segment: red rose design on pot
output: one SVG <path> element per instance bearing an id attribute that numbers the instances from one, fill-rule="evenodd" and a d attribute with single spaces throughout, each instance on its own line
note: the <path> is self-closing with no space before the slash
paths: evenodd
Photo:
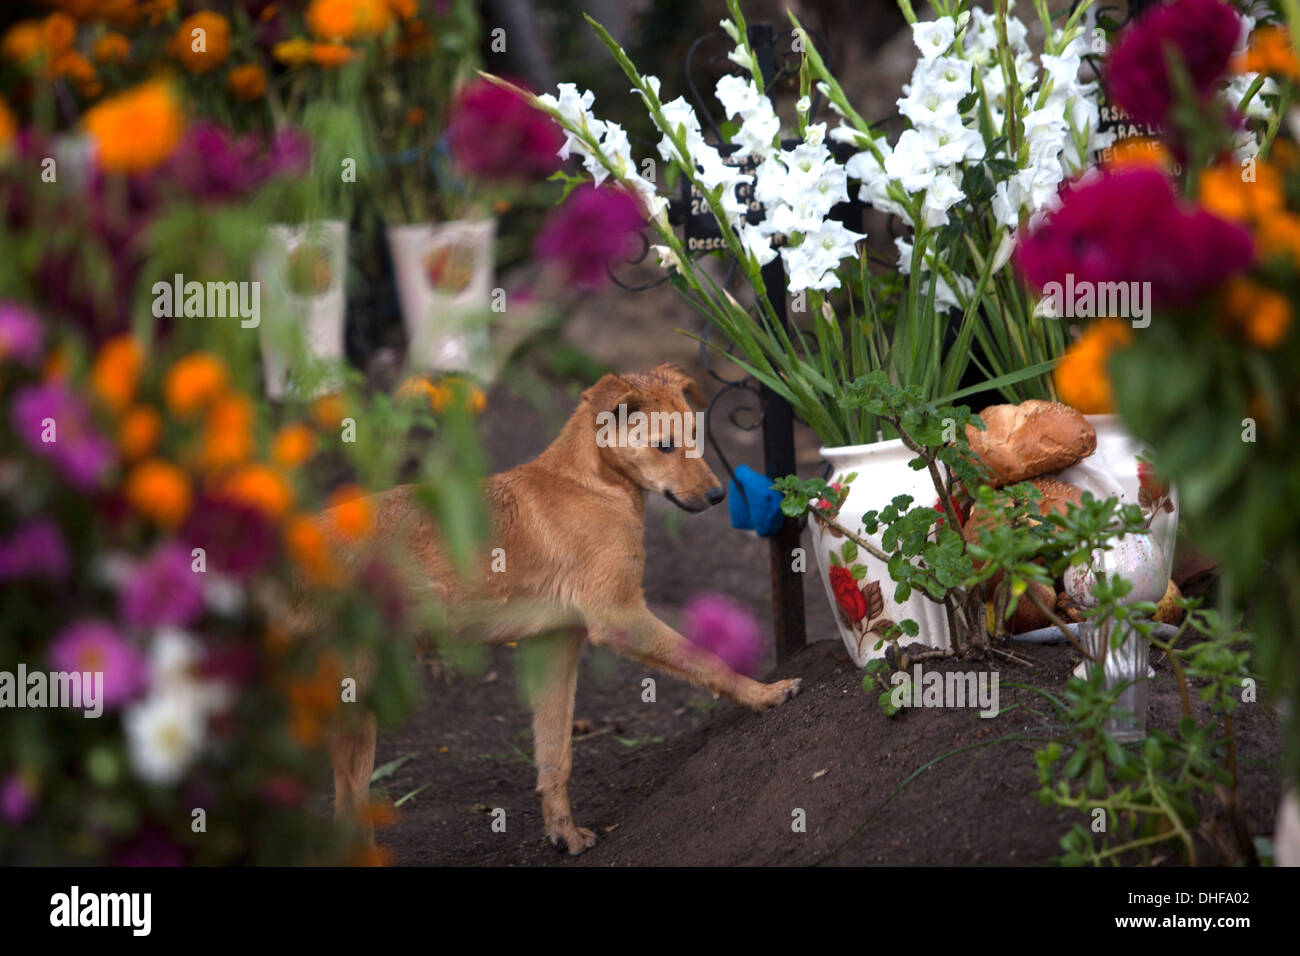
<path id="1" fill-rule="evenodd" d="M 850 624 L 863 620 L 868 614 L 869 609 L 865 598 L 850 570 L 841 566 L 832 566 L 829 570 L 829 578 L 836 601 L 846 615 Z"/>

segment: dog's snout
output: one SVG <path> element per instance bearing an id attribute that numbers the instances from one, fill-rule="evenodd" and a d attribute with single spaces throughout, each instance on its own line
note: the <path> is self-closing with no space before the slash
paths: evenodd
<path id="1" fill-rule="evenodd" d="M 726 495 L 726 488 L 720 485 L 709 489 L 706 493 L 706 497 L 710 505 L 716 505 L 722 501 Z"/>

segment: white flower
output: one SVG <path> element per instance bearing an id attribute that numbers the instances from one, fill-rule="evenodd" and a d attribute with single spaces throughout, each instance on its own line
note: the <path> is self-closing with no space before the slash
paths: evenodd
<path id="1" fill-rule="evenodd" d="M 665 269 L 674 268 L 679 271 L 683 271 L 683 264 L 675 251 L 670 247 L 666 245 L 652 245 L 651 248 L 658 258 L 658 264 Z"/>
<path id="2" fill-rule="evenodd" d="M 885 158 L 884 169 L 891 179 L 897 180 L 908 193 L 915 193 L 927 188 L 933 181 L 936 170 L 931 153 L 921 133 L 912 129 L 903 131 L 893 151 Z"/>
<path id="3" fill-rule="evenodd" d="M 912 24 L 913 39 L 924 60 L 930 60 L 948 50 L 954 43 L 956 23 L 951 17 L 941 17 L 931 22 L 919 22 Z"/>
<path id="4" fill-rule="evenodd" d="M 951 173 L 936 176 L 926 191 L 922 208 L 926 225 L 932 228 L 948 224 L 948 210 L 965 196 Z"/>
<path id="5" fill-rule="evenodd" d="M 727 54 L 728 59 L 739 66 L 743 69 L 752 73 L 754 66 L 753 60 L 747 50 L 742 46 L 738 46 L 735 50 Z"/>
<path id="6" fill-rule="evenodd" d="M 773 260 L 777 255 L 776 250 L 772 248 L 770 240 L 763 233 L 759 227 L 746 222 L 741 225 L 738 231 L 738 237 L 745 250 L 757 263 L 761 267 Z"/>
<path id="7" fill-rule="evenodd" d="M 131 763 L 138 776 L 148 783 L 167 785 L 176 783 L 195 760 L 202 745 L 206 715 L 194 697 L 181 693 L 155 694 L 125 710 L 123 720 Z"/>
<path id="8" fill-rule="evenodd" d="M 827 291 L 840 287 L 840 281 L 834 271 L 843 259 L 856 255 L 856 243 L 867 236 L 850 231 L 837 221 L 827 219 L 817 231 L 806 234 L 799 246 L 782 248 L 781 252 L 789 277 L 789 289 L 794 292 L 809 289 Z"/>
<path id="9" fill-rule="evenodd" d="M 741 42 L 738 29 L 734 22 L 728 18 L 724 18 L 719 23 L 720 27 L 727 33 L 734 43 L 738 44 Z"/>

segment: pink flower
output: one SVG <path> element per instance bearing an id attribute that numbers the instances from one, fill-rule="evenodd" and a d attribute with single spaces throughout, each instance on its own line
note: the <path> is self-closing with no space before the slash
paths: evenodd
<path id="1" fill-rule="evenodd" d="M 537 180 L 545 178 L 559 168 L 561 162 L 557 154 L 563 143 L 563 135 L 555 122 L 518 95 L 486 80 L 475 80 L 464 87 L 453 105 L 447 131 L 449 147 L 456 166 L 464 175 L 482 180 L 495 181 Z"/>
<path id="2" fill-rule="evenodd" d="M 44 330 L 38 317 L 25 307 L 11 301 L 0 301 L 0 360 L 12 360 L 29 367 L 34 366 L 42 354 Z"/>
<path id="3" fill-rule="evenodd" d="M 1139 123 L 1159 124 L 1165 122 L 1174 99 L 1174 85 L 1166 60 L 1166 50 L 1178 57 L 1187 71 L 1196 94 L 1202 99 L 1210 95 L 1227 68 L 1240 32 L 1240 22 L 1232 7 L 1218 0 L 1177 0 L 1171 4 L 1154 7 L 1121 32 L 1106 62 L 1104 80 L 1109 97 Z"/>
<path id="4" fill-rule="evenodd" d="M 35 806 L 35 790 L 27 776 L 17 771 L 8 775 L 0 786 L 0 818 L 10 825 L 20 824 L 29 817 Z"/>
<path id="5" fill-rule="evenodd" d="M 46 577 L 60 579 L 67 576 L 70 565 L 68 550 L 57 525 L 48 519 L 42 518 L 28 521 L 19 526 L 7 540 L 0 543 L 0 580 Z"/>
<path id="6" fill-rule="evenodd" d="M 50 460 L 73 486 L 84 491 L 94 490 L 114 460 L 115 450 L 112 442 L 94 429 L 89 406 L 59 382 L 25 386 L 15 394 L 12 406 L 12 417 L 15 429 L 35 453 Z"/>
<path id="7" fill-rule="evenodd" d="M 128 627 L 146 629 L 162 626 L 184 627 L 193 622 L 203 611 L 203 591 L 199 573 L 193 570 L 190 550 L 174 541 L 159 546 L 147 560 L 137 565 L 121 590 L 119 597 L 121 618 Z"/>
<path id="8" fill-rule="evenodd" d="M 693 598 L 684 609 L 684 634 L 692 644 L 719 657 L 735 672 L 748 675 L 752 673 L 761 655 L 762 635 L 757 621 L 749 611 L 721 595 L 706 594 Z"/>
<path id="9" fill-rule="evenodd" d="M 535 257 L 557 267 L 565 280 L 585 289 L 595 289 L 606 280 L 610 267 L 635 251 L 637 235 L 645 223 L 637 200 L 624 190 L 611 186 L 598 187 L 591 184 L 583 184 L 574 190 L 564 203 L 550 213 L 534 242 Z"/>
<path id="10" fill-rule="evenodd" d="M 1074 288 L 1111 282 L 1151 282 L 1151 306 L 1194 306 L 1203 295 L 1232 274 L 1249 267 L 1254 257 L 1250 233 L 1201 209 L 1181 202 L 1163 172 L 1149 167 L 1134 167 L 1102 175 L 1063 191 L 1061 207 L 1049 214 L 1016 248 L 1016 262 L 1024 278 L 1037 289 L 1055 281 L 1065 288 L 1071 275 Z"/>
<path id="11" fill-rule="evenodd" d="M 54 670 L 67 673 L 76 672 L 103 673 L 102 697 L 104 710 L 117 707 L 133 698 L 145 685 L 146 664 L 142 657 L 109 625 L 101 621 L 88 619 L 77 622 L 66 628 L 56 636 L 50 650 L 50 663 Z"/>

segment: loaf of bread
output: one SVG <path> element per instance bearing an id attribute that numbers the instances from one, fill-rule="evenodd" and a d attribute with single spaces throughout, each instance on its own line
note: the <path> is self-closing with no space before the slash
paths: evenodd
<path id="1" fill-rule="evenodd" d="M 1053 478 L 1034 478 L 1029 483 L 1039 490 L 1041 497 L 1038 503 L 1039 514 L 1054 512 L 1064 514 L 1069 503 L 1082 504 L 1082 491 L 1078 487 Z M 999 520 L 999 516 L 991 514 L 978 505 L 972 508 L 970 515 L 963 528 L 963 538 L 968 543 L 977 543 L 980 529 L 993 527 Z"/>
<path id="2" fill-rule="evenodd" d="M 1054 472 L 1074 464 L 1096 450 L 1096 432 L 1079 411 L 1063 404 L 1038 400 L 1027 400 L 1020 404 L 991 406 L 978 413 L 987 428 L 983 431 L 968 425 L 966 432 L 971 449 L 990 472 L 990 485 L 997 487 Z"/>

